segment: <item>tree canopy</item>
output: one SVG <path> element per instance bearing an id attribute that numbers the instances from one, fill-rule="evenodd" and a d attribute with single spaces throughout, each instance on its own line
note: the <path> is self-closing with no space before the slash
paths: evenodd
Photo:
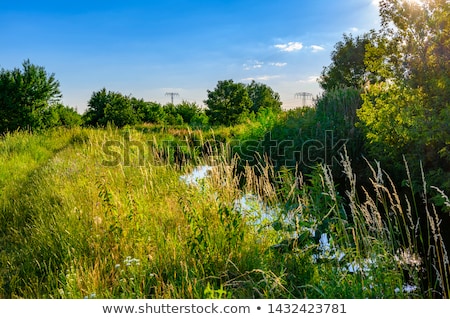
<path id="1" fill-rule="evenodd" d="M 323 69 L 319 82 L 320 86 L 327 91 L 344 87 L 350 87 L 359 88 L 363 86 L 364 82 L 368 80 L 364 61 L 366 52 L 366 46 L 371 42 L 371 35 L 369 34 L 354 37 L 351 35 L 343 34 L 343 40 L 337 43 L 331 55 L 331 64 Z"/>
<path id="2" fill-rule="evenodd" d="M 271 109 L 275 111 L 281 111 L 281 107 L 282 103 L 280 100 L 279 94 L 273 91 L 273 89 L 266 85 L 261 83 L 257 83 L 254 79 L 250 84 L 248 84 L 246 88 L 248 92 L 250 98 L 252 102 L 252 105 L 250 109 L 253 113 L 257 114 L 261 109 Z"/>
<path id="3" fill-rule="evenodd" d="M 223 81 L 219 81 L 216 87 L 213 91 L 207 90 L 208 98 L 205 102 L 208 108 L 205 112 L 210 119 L 211 124 L 220 124 L 229 125 L 236 124 L 241 114 L 245 112 L 249 112 L 252 105 L 252 102 L 246 89 L 244 84 L 240 83 L 236 83 L 232 80 L 227 80 Z"/>
<path id="4" fill-rule="evenodd" d="M 137 109 L 140 101 L 129 96 L 125 96 L 118 92 L 107 91 L 105 87 L 101 90 L 93 93 L 88 103 L 88 108 L 84 115 L 85 123 L 89 125 L 97 125 L 104 126 L 108 123 L 111 123 L 120 127 L 127 125 L 132 125 L 138 123 L 138 114 Z"/>
<path id="5" fill-rule="evenodd" d="M 83 116 L 85 124 L 90 125 L 106 126 L 109 122 L 119 127 L 143 123 L 149 123 L 175 125 L 187 124 L 203 126 L 207 124 L 207 119 L 203 111 L 197 104 L 184 101 L 177 105 L 170 103 L 163 106 L 155 102 L 150 102 L 130 96 L 126 96 L 118 92 L 108 91 L 104 87 L 102 90 L 93 92 L 88 103 L 88 108 Z"/>
<path id="6" fill-rule="evenodd" d="M 48 74 L 43 67 L 34 65 L 28 59 L 22 63 L 22 69 L 16 68 L 12 70 L 0 69 L 0 132 L 10 131 L 18 129 L 37 129 L 45 126 L 45 122 L 44 118 L 49 107 L 60 99 L 62 95 L 59 89 L 59 83 L 55 78 L 54 74 Z"/>
<path id="7" fill-rule="evenodd" d="M 445 0 L 431 0 L 418 3 L 404 0 L 383 0 L 380 4 L 380 12 L 382 27 L 374 39 L 366 48 L 365 64 L 368 72 L 374 75 L 363 95 L 363 105 L 358 113 L 363 128 L 375 154 L 388 153 L 393 161 L 400 161 L 403 154 L 409 154 L 420 159 L 429 170 L 440 169 L 448 170 L 450 161 L 450 3 Z"/>
<path id="8" fill-rule="evenodd" d="M 219 81 L 216 87 L 213 91 L 208 90 L 208 99 L 204 101 L 207 106 L 206 114 L 209 118 L 211 124 L 215 124 L 232 125 L 238 123 L 240 119 L 244 118 L 248 115 L 252 114 L 256 114 L 263 109 L 271 109 L 277 112 L 281 110 L 281 104 L 279 94 L 273 91 L 269 86 L 253 81 L 247 85 L 240 83 L 236 83 L 232 80 L 227 80 L 223 81 Z"/>

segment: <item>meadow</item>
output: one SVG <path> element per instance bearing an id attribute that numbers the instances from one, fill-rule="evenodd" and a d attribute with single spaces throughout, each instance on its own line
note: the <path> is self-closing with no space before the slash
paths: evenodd
<path id="1" fill-rule="evenodd" d="M 324 67 L 317 81 L 323 91 L 310 105 L 287 110 L 282 104 L 280 95 L 267 85 L 252 80 L 249 84 L 220 79 L 201 105 L 191 102 L 161 104 L 102 88 L 92 93 L 83 114 L 62 103 L 60 85 L 54 74 L 26 59 L 20 68 L 0 71 L 0 298 L 390 298 L 450 298 L 450 265 L 447 248 L 450 244 L 450 58 L 450 4 L 448 0 L 420 1 L 387 0 L 379 2 L 380 29 L 356 36 L 344 34 L 331 53 L 331 63 Z"/>
<path id="2" fill-rule="evenodd" d="M 450 291 L 450 266 L 441 231 L 441 222 L 433 203 L 417 203 L 400 194 L 394 183 L 379 165 L 367 161 L 368 176 L 362 184 L 352 169 L 352 160 L 344 148 L 338 159 L 346 185 L 336 185 L 331 166 L 319 163 L 304 173 L 301 166 L 276 168 L 268 161 L 260 161 L 254 165 L 245 164 L 226 142 L 227 138 L 241 138 L 263 128 L 255 124 L 220 131 L 180 128 L 160 129 L 156 126 L 94 129 L 90 128 L 54 129 L 36 133 L 18 132 L 5 134 L 0 141 L 0 297 L 5 298 L 448 298 Z M 207 175 L 189 183 L 189 175 L 197 167 L 206 167 Z M 190 155 L 177 162 L 176 145 L 181 145 L 183 154 Z M 208 153 L 203 150 L 206 139 L 214 142 Z M 412 183 L 405 160 L 405 175 Z M 448 198 L 442 193 L 444 204 L 450 206 Z M 425 178 L 422 186 L 427 189 Z"/>

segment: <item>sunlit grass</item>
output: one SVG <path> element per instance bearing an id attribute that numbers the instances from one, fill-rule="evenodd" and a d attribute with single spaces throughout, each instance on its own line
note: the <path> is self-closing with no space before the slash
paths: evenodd
<path id="1" fill-rule="evenodd" d="M 418 233 L 413 230 L 400 239 L 395 233 L 401 226 L 410 229 L 414 216 L 410 206 L 398 200 L 395 188 L 376 179 L 379 174 L 374 168 L 373 190 L 367 190 L 367 198 L 359 199 L 356 195 L 356 186 L 348 157 L 343 162 L 349 181 L 348 194 L 336 194 L 332 173 L 325 167 L 320 167 L 310 176 L 297 176 L 288 171 L 276 172 L 269 166 L 238 169 L 238 160 L 223 150 L 206 159 L 199 154 L 180 169 L 169 159 L 164 166 L 158 159 L 157 149 L 146 148 L 144 165 L 139 165 L 139 148 L 131 149 L 131 165 L 105 166 L 104 142 L 113 140 L 124 142 L 124 132 L 109 127 L 104 130 L 84 129 L 62 130 L 44 134 L 15 133 L 2 138 L 0 155 L 1 213 L 0 296 L 4 298 L 256 298 L 386 298 L 425 297 L 431 294 L 426 290 L 442 288 L 443 296 L 448 296 L 448 259 L 444 248 L 439 241 L 439 231 L 431 210 L 430 221 L 433 231 L 421 237 L 435 235 L 436 263 L 440 275 L 440 282 L 421 288 L 419 274 L 426 266 L 417 254 Z M 249 193 L 275 212 L 274 220 L 255 224 L 256 217 L 240 213 L 235 203 Z M 179 177 L 192 171 L 194 166 L 214 163 L 210 175 L 197 185 L 188 185 Z M 167 135 L 128 129 L 129 139 L 148 145 L 148 141 L 158 142 Z M 417 289 L 411 293 L 403 292 L 405 284 L 417 285 Z M 325 233 L 329 240 L 327 248 L 319 239 Z M 194 134 L 188 130 L 180 138 Z M 392 215 L 385 220 L 385 212 Z"/>

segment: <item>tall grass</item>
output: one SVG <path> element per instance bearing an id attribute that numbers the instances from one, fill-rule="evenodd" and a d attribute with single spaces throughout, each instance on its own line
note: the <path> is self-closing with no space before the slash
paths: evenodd
<path id="1" fill-rule="evenodd" d="M 16 133 L 2 139 L 1 159 L 14 158 L 2 162 L 0 183 L 4 185 L 0 194 L 2 221 L 0 239 L 3 249 L 0 255 L 0 296 L 4 298 L 350 298 L 395 298 L 436 296 L 435 291 L 448 298 L 448 257 L 439 232 L 439 220 L 431 204 L 428 211 L 429 232 L 417 226 L 413 203 L 400 199 L 400 195 L 379 168 L 373 168 L 372 189 L 362 189 L 365 195 L 362 199 L 348 157 L 344 155 L 342 164 L 349 182 L 346 195 L 338 193 L 328 166 L 319 166 L 308 177 L 288 169 L 277 171 L 271 165 L 247 166 L 242 170 L 238 169 L 240 160 L 223 147 L 203 157 L 200 151 L 190 150 L 196 156 L 179 167 L 171 157 L 163 162 L 159 160 L 161 139 L 166 139 L 158 132 L 122 131 L 110 128 L 103 130 L 76 129 L 41 135 Z M 145 146 L 141 148 L 133 144 L 129 149 L 129 165 L 124 165 L 123 159 L 113 166 L 103 165 L 108 158 L 103 145 L 108 141 L 124 141 L 124 136 Z M 188 184 L 179 177 L 192 171 L 195 165 L 213 164 L 210 175 L 195 185 Z M 245 213 L 236 204 L 246 195 L 253 196 L 255 204 Z M 429 241 L 429 255 L 424 256 L 419 249 L 424 241 Z M 403 287 L 407 284 L 418 286 L 414 292 L 408 294 Z M 422 286 L 424 272 L 432 274 L 426 285 Z M 124 148 L 117 146 L 115 150 L 123 156 Z M 184 148 L 198 146 L 185 143 Z M 36 156 L 38 160 L 33 161 L 27 156 Z"/>

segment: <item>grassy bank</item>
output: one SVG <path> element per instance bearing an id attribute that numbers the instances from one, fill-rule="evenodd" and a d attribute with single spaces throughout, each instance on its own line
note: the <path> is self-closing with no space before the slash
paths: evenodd
<path id="1" fill-rule="evenodd" d="M 330 170 L 320 165 L 305 177 L 299 171 L 275 170 L 269 165 L 249 167 L 238 170 L 238 160 L 221 151 L 203 156 L 200 151 L 180 168 L 170 150 L 162 156 L 162 140 L 181 138 L 191 132 L 158 132 L 139 130 L 120 131 L 110 128 L 104 130 L 84 129 L 62 130 L 39 134 L 15 133 L 2 138 L 0 158 L 1 211 L 0 296 L 4 298 L 303 298 L 419 298 L 449 295 L 449 262 L 439 231 L 439 221 L 431 205 L 426 206 L 429 218 L 424 229 L 416 227 L 414 204 L 400 197 L 386 175 L 375 166 L 365 198 L 359 198 L 350 158 L 343 156 L 342 162 L 348 182 L 346 194 L 337 193 Z M 193 186 L 179 177 L 192 171 L 194 166 L 214 163 L 208 177 Z M 428 260 L 420 256 L 418 248 L 425 240 L 433 247 Z M 246 194 L 253 199 L 240 208 L 238 204 Z M 126 152 L 126 141 L 132 142 Z"/>

